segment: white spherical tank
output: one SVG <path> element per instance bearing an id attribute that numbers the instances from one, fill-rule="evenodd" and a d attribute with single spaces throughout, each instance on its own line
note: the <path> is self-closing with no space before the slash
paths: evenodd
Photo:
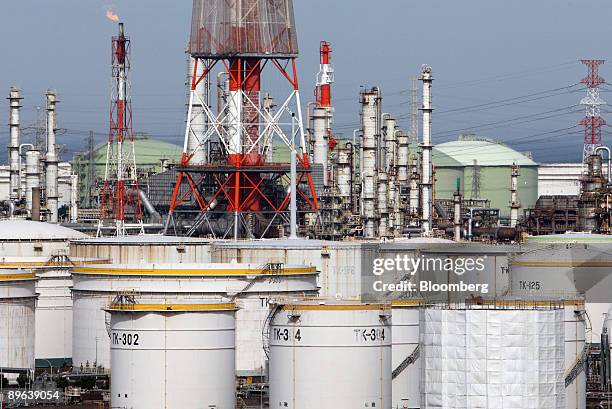
<path id="1" fill-rule="evenodd" d="M 107 310 L 111 316 L 110 328 L 112 369 L 111 374 L 111 407 L 137 409 L 163 409 L 168 408 L 197 409 L 204 408 L 235 409 L 235 304 L 223 304 L 201 304 L 197 305 L 171 304 L 148 305 L 132 304 L 111 305 Z"/>
<path id="2" fill-rule="evenodd" d="M 420 370 L 421 362 L 419 358 L 419 309 L 424 301 L 416 299 L 392 301 L 392 408 L 420 408 Z"/>
<path id="3" fill-rule="evenodd" d="M 35 288 L 36 278 L 34 274 L 17 270 L 13 271 L 0 271 L 0 367 L 3 372 L 8 373 L 27 370 L 33 370 L 35 365 L 35 353 L 34 349 L 35 331 L 35 312 L 36 295 Z"/>
<path id="4" fill-rule="evenodd" d="M 382 304 L 365 304 L 335 303 L 320 304 L 315 301 L 311 303 L 299 303 L 278 306 L 271 322 L 269 337 L 270 359 L 269 375 L 270 389 L 270 408 L 307 409 L 316 408 L 320 409 L 391 408 L 391 349 L 392 335 L 390 309 Z"/>
<path id="5" fill-rule="evenodd" d="M 78 267 L 73 270 L 73 363 L 75 367 L 97 364 L 105 368 L 110 368 L 109 339 L 107 324 L 108 318 L 103 308 L 109 304 L 117 293 L 128 290 L 135 292 L 142 303 L 160 304 L 165 303 L 197 303 L 233 299 L 239 304 L 236 320 L 236 371 L 239 376 L 263 376 L 265 372 L 265 356 L 262 343 L 262 328 L 268 313 L 268 299 L 289 296 L 317 295 L 317 272 L 315 268 L 302 265 L 263 265 L 230 263 L 182 264 L 101 265 Z"/>
<path id="6" fill-rule="evenodd" d="M 482 305 L 434 305 L 421 309 L 420 321 L 421 388 L 421 408 L 527 408 L 556 409 L 565 408 L 564 309 L 554 304 L 543 306 L 511 301 L 504 303 L 486 303 Z"/>

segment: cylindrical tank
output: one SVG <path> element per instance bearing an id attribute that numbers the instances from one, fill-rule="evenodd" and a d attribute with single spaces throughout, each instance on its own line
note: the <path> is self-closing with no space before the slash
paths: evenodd
<path id="1" fill-rule="evenodd" d="M 108 369 L 110 364 L 109 347 L 109 338 L 106 325 L 107 317 L 103 310 L 119 291 L 133 291 L 142 303 L 160 304 L 165 303 L 198 303 L 231 299 L 235 299 L 240 306 L 236 318 L 236 371 L 239 376 L 263 376 L 265 371 L 265 358 L 261 336 L 264 322 L 268 313 L 268 299 L 273 298 L 309 295 L 317 295 L 317 269 L 306 265 L 217 263 L 197 264 L 146 264 L 78 266 L 73 272 L 73 363 L 75 367 L 94 363 Z"/>
<path id="2" fill-rule="evenodd" d="M 105 238 L 93 238 L 70 241 L 70 253 L 72 257 L 89 258 L 100 258 L 109 259 L 112 263 L 121 264 L 144 263 L 210 263 L 210 240 L 186 237 L 152 236 L 132 236 Z"/>
<path id="3" fill-rule="evenodd" d="M 522 301 L 507 301 L 477 305 L 466 305 L 440 304 L 421 309 L 420 317 L 421 398 L 421 408 L 546 408 L 565 408 L 564 321 L 564 309 L 557 304 L 532 304 Z"/>
<path id="4" fill-rule="evenodd" d="M 35 289 L 36 279 L 34 273 L 26 273 L 20 270 L 5 270 L 0 272 L 0 367 L 4 373 L 14 373 L 33 370 L 35 365 L 35 313 L 36 293 Z"/>
<path id="5" fill-rule="evenodd" d="M 223 304 L 147 304 L 112 304 L 106 311 L 111 314 L 110 328 L 112 369 L 111 374 L 111 407 L 124 408 L 162 409 L 169 408 L 194 409 L 204 408 L 235 409 L 235 304 Z"/>
<path id="6" fill-rule="evenodd" d="M 14 219 L 8 219 L 0 221 L 0 257 L 19 257 L 42 256 L 50 257 L 60 255 L 66 255 L 68 252 L 68 247 L 70 239 L 84 238 L 88 235 L 62 226 L 34 221 Z"/>
<path id="7" fill-rule="evenodd" d="M 565 374 L 568 374 L 578 364 L 584 364 L 579 361 L 584 358 L 586 335 L 586 320 L 584 300 L 569 300 L 563 302 L 564 310 L 564 329 L 565 333 L 564 342 L 565 368 Z M 571 382 L 568 382 L 565 389 L 566 401 L 566 409 L 586 409 L 586 370 L 581 370 Z"/>
<path id="8" fill-rule="evenodd" d="M 392 384 L 392 408 L 420 408 L 420 372 L 421 362 L 419 358 L 419 309 L 423 302 L 419 299 L 406 299 L 392 301 L 392 373 L 393 377 Z"/>
<path id="9" fill-rule="evenodd" d="M 321 303 L 309 302 L 280 305 L 272 319 L 269 338 L 270 350 L 270 408 L 306 409 L 317 408 L 322 409 L 391 408 L 391 344 L 392 336 L 390 311 L 388 306 L 380 304 Z"/>

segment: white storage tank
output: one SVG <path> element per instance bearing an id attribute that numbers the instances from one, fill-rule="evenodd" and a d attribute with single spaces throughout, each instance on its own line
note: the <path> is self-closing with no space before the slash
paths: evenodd
<path id="1" fill-rule="evenodd" d="M 34 342 L 35 338 L 35 312 L 36 294 L 35 290 L 36 276 L 32 273 L 17 270 L 11 271 L 0 271 L 0 372 L 11 374 L 33 371 L 35 364 Z"/>
<path id="2" fill-rule="evenodd" d="M 552 303 L 547 305 L 508 301 L 481 305 L 431 305 L 420 310 L 420 331 L 422 368 L 421 385 L 421 408 L 467 408 L 474 409 L 505 408 L 524 408 L 557 409 L 565 407 L 564 308 Z"/>
<path id="3" fill-rule="evenodd" d="M 110 327 L 112 368 L 111 373 L 111 408 L 153 409 L 178 408 L 183 409 L 198 409 L 202 408 L 235 409 L 235 304 L 231 303 L 213 304 L 113 304 L 107 309 L 111 316 Z"/>
<path id="4" fill-rule="evenodd" d="M 304 265 L 220 263 L 194 264 L 172 264 L 93 265 L 75 268 L 73 272 L 73 362 L 75 367 L 97 364 L 105 368 L 110 368 L 109 339 L 107 328 L 107 316 L 103 310 L 118 292 L 131 291 L 137 294 L 142 303 L 160 304 L 167 303 L 199 303 L 213 300 L 234 299 L 240 307 L 236 317 L 236 369 L 238 376 L 265 376 L 265 356 L 262 343 L 262 328 L 268 313 L 268 299 L 291 296 L 315 296 L 317 292 L 317 274 L 316 268 Z"/>
<path id="5" fill-rule="evenodd" d="M 280 239 L 276 240 L 257 240 L 217 242 L 212 245 L 212 262 L 270 263 L 302 264 L 315 266 L 320 273 L 318 284 L 320 288 L 320 297 L 325 298 L 341 298 L 347 300 L 360 300 L 362 293 L 362 271 L 371 268 L 373 259 L 376 255 L 378 250 L 378 243 L 354 242 L 340 242 L 300 239 Z"/>
<path id="6" fill-rule="evenodd" d="M 420 316 L 419 310 L 424 301 L 420 299 L 405 299 L 401 300 L 393 300 L 392 306 L 392 408 L 420 408 L 420 370 L 421 362 L 419 355 L 419 334 Z"/>
<path id="7" fill-rule="evenodd" d="M 89 237 L 85 234 L 56 224 L 17 219 L 0 220 L 0 257 L 16 257 L 44 256 L 49 257 L 61 254 L 68 255 L 69 240 Z"/>
<path id="8" fill-rule="evenodd" d="M 391 409 L 391 345 L 392 341 L 391 312 L 386 304 L 360 304 L 345 302 L 325 302 L 313 301 L 278 305 L 272 318 L 269 336 L 270 362 L 269 378 L 270 386 L 269 408 L 307 409 L 347 409 L 364 408 Z"/>
<path id="9" fill-rule="evenodd" d="M 36 335 L 35 350 L 37 367 L 47 368 L 51 366 L 58 368 L 71 365 L 72 355 L 72 300 L 71 296 L 72 278 L 71 272 L 74 267 L 83 264 L 84 260 L 70 259 L 65 256 L 22 256 L 20 257 L 1 257 L 0 262 L 0 274 L 6 270 L 15 269 L 26 270 L 34 273 L 37 279 L 36 284 L 36 292 L 38 296 L 35 313 L 36 329 Z M 87 263 L 105 262 L 103 260 L 87 260 Z"/>
<path id="10" fill-rule="evenodd" d="M 97 259 L 107 259 L 116 264 L 161 263 L 211 263 L 210 249 L 211 245 L 211 239 L 184 237 L 179 237 L 155 235 L 144 235 L 140 236 L 106 237 L 75 240 L 70 242 L 70 257 Z"/>
<path id="11" fill-rule="evenodd" d="M 612 305 L 612 241 L 612 236 L 586 233 L 568 233 L 566 234 L 529 237 L 527 244 L 523 246 L 523 253 L 511 259 L 510 268 L 511 294 L 515 296 L 534 298 L 570 298 L 583 295 L 586 300 L 586 310 L 591 324 L 593 337 L 599 340 L 605 314 Z"/>

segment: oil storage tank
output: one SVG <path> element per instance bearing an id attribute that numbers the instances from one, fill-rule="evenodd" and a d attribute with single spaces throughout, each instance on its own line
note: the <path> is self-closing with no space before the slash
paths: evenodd
<path id="1" fill-rule="evenodd" d="M 111 363 L 109 354 L 110 342 L 107 328 L 108 316 L 103 310 L 118 293 L 127 292 L 137 295 L 141 303 L 150 304 L 183 303 L 194 304 L 232 300 L 240 307 L 236 314 L 236 371 L 239 376 L 265 376 L 265 356 L 262 343 L 262 328 L 268 314 L 268 302 L 272 298 L 313 296 L 317 294 L 317 268 L 304 265 L 278 264 L 215 263 L 199 264 L 188 263 L 172 264 L 146 264 L 77 266 L 73 272 L 73 362 L 75 366 L 96 364 L 108 368 Z"/>
<path id="2" fill-rule="evenodd" d="M 15 378 L 18 373 L 29 373 L 34 370 L 35 360 L 34 342 L 35 338 L 35 312 L 36 294 L 35 290 L 36 276 L 32 273 L 18 270 L 10 271 L 0 271 L 0 372 L 7 374 L 7 378 Z"/>
<path id="3" fill-rule="evenodd" d="M 136 304 L 114 303 L 105 310 L 110 314 L 111 362 L 111 407 L 124 408 L 162 409 L 167 408 L 196 409 L 201 408 L 235 409 L 235 303 L 177 304 Z"/>
<path id="4" fill-rule="evenodd" d="M 511 293 L 516 296 L 528 298 L 570 298 L 578 296 L 585 296 L 586 308 L 593 336 L 599 339 L 604 322 L 604 315 L 612 305 L 612 236 L 586 233 L 567 233 L 565 234 L 529 237 L 520 254 L 510 260 Z"/>
<path id="5" fill-rule="evenodd" d="M 419 340 L 420 308 L 423 304 L 423 299 L 413 299 L 392 300 L 392 408 L 420 408 L 420 370 L 421 362 L 419 358 Z"/>
<path id="6" fill-rule="evenodd" d="M 345 302 L 313 301 L 281 304 L 274 307 L 269 336 L 270 368 L 269 372 L 270 392 L 270 408 L 308 409 L 312 408 L 331 409 L 376 408 L 391 409 L 391 359 L 392 337 L 390 308 L 383 304 L 361 304 Z"/>
<path id="7" fill-rule="evenodd" d="M 202 238 L 180 237 L 153 235 L 143 235 L 141 236 L 103 237 L 74 240 L 70 241 L 70 257 L 89 259 L 107 259 L 116 264 L 151 263 L 211 263 L 210 252 L 211 240 Z"/>
<path id="8" fill-rule="evenodd" d="M 420 314 L 421 368 L 421 408 L 537 408 L 556 409 L 565 407 L 564 322 L 564 309 L 556 304 L 531 304 L 524 302 L 507 301 L 486 303 L 478 305 L 456 304 L 430 305 L 422 309 Z"/>
<path id="9" fill-rule="evenodd" d="M 48 257 L 60 254 L 66 255 L 68 252 L 69 240 L 84 238 L 88 237 L 83 233 L 55 224 L 16 219 L 8 219 L 0 221 L 0 257 L 27 257 L 31 256 Z"/>
<path id="10" fill-rule="evenodd" d="M 360 300 L 362 293 L 362 273 L 365 268 L 371 268 L 373 259 L 378 251 L 378 243 L 358 242 L 339 242 L 318 240 L 296 239 L 281 239 L 277 240 L 259 240 L 216 242 L 212 247 L 212 262 L 272 263 L 282 263 L 289 264 L 296 263 L 315 266 L 319 272 L 318 284 L 320 288 L 320 297 L 325 298 L 339 298 L 349 300 Z"/>

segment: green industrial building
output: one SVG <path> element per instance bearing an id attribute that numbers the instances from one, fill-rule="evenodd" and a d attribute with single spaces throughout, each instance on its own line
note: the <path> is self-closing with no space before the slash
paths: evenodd
<path id="1" fill-rule="evenodd" d="M 453 194 L 456 190 L 456 180 L 460 179 L 461 192 L 466 199 L 487 199 L 491 201 L 491 207 L 499 208 L 502 216 L 510 216 L 510 196 L 511 174 L 513 164 L 519 165 L 518 194 L 522 209 L 533 207 L 538 197 L 538 166 L 528 154 L 518 152 L 507 146 L 495 141 L 470 135 L 461 135 L 458 140 L 436 145 L 433 150 L 433 160 L 435 167 L 435 199 L 452 199 Z"/>
<path id="2" fill-rule="evenodd" d="M 75 155 L 73 159 L 73 165 L 76 172 L 80 175 L 79 182 L 79 194 L 81 206 L 85 208 L 96 206 L 96 198 L 98 190 L 101 186 L 104 176 L 106 162 L 107 144 L 102 144 L 95 147 L 92 152 L 83 152 Z M 174 144 L 151 138 L 146 134 L 135 134 L 134 147 L 137 167 L 140 174 L 151 174 L 160 172 L 162 169 L 162 162 L 169 164 L 179 163 L 182 155 L 182 147 Z M 93 173 L 91 170 L 93 166 Z"/>

